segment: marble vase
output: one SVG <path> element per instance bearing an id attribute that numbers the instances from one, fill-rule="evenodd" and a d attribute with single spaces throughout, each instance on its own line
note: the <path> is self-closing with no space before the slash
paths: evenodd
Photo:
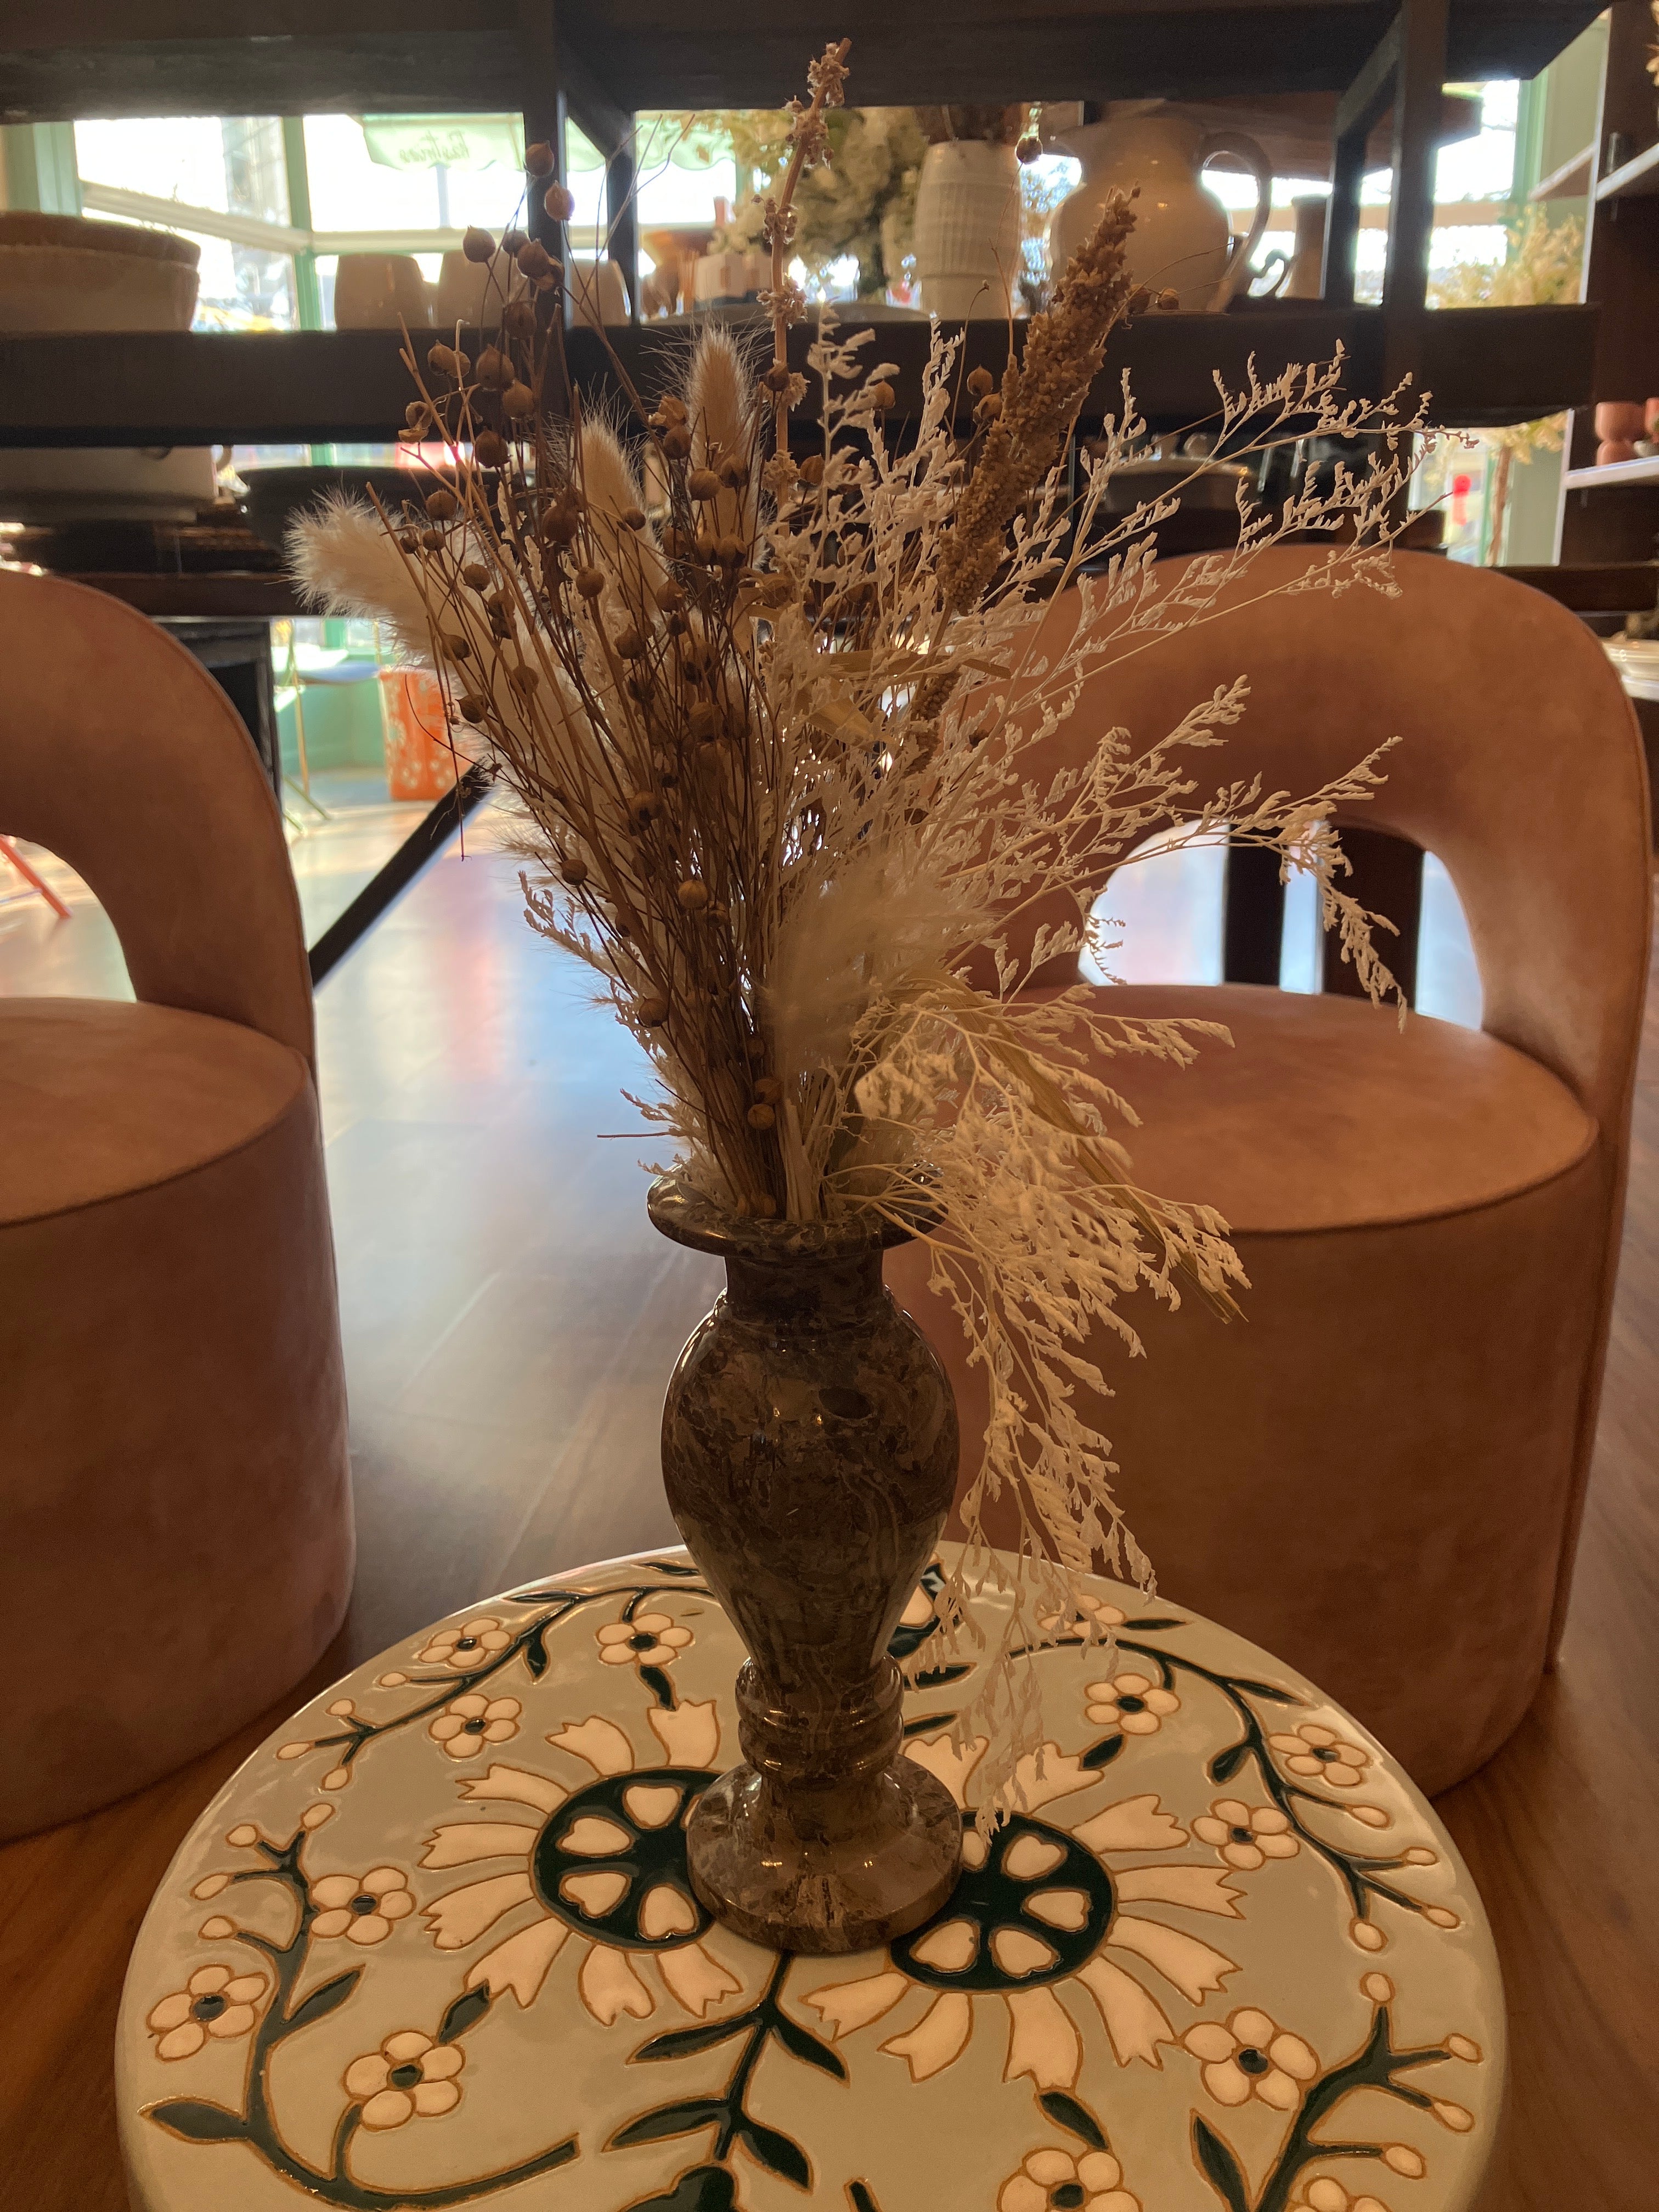
<path id="1" fill-rule="evenodd" d="M 662 1428 L 665 1486 L 673 1516 L 709 1585 L 739 1630 L 749 1655 L 735 1688 L 744 1761 L 704 1792 L 688 1826 L 690 1880 L 707 1909 L 746 1938 L 784 1950 L 859 1952 L 913 1930 L 945 1903 L 960 1870 L 961 1815 L 946 1790 L 902 1752 L 900 1676 L 887 1646 L 939 1534 L 952 1494 L 959 1443 L 951 1383 L 925 1338 L 883 1285 L 879 1226 L 796 1224 L 733 1218 L 671 1176 L 653 1184 L 648 1206 L 654 1225 L 677 1242 L 726 1261 L 727 1290 L 686 1344 L 668 1388 Z"/>

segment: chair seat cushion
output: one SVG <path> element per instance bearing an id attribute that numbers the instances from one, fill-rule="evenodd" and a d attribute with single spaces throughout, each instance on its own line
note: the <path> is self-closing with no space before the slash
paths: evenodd
<path id="1" fill-rule="evenodd" d="M 1395 1011 L 1347 998 L 1290 994 L 1257 986 L 1106 986 L 1097 994 L 1114 1012 L 1146 1018 L 1187 1016 L 1224 1024 L 1233 1045 L 1200 1039 L 1198 1061 L 1187 1068 L 1126 1054 L 1100 1070 L 1141 1116 L 1143 1127 L 1119 1130 L 1139 1183 L 1161 1196 L 1213 1204 L 1236 1233 L 1302 1233 L 1426 1218 L 1493 1204 L 1559 1176 L 1584 1158 L 1597 1128 L 1562 1081 L 1529 1056 L 1484 1033 L 1413 1013 L 1401 1030 Z"/>
<path id="2" fill-rule="evenodd" d="M 251 1143 L 287 1113 L 310 1076 L 300 1053 L 236 1022 L 163 1006 L 88 1000 L 15 998 L 0 1000 L 0 1227 L 97 1204 L 189 1175 Z"/>

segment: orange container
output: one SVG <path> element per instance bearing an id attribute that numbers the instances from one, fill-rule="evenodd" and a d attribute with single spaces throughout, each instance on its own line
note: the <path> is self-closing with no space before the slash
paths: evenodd
<path id="1" fill-rule="evenodd" d="M 385 750 L 389 793 L 392 799 L 434 801 L 445 796 L 468 761 L 452 744 L 447 729 L 440 687 L 435 677 L 426 671 L 388 668 L 380 671 L 385 734 Z"/>

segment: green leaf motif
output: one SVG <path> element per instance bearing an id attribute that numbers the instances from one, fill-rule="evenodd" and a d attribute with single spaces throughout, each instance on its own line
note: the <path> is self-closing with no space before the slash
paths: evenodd
<path id="1" fill-rule="evenodd" d="M 805 2154 L 793 2141 L 777 2130 L 752 2119 L 745 2119 L 738 2128 L 738 2139 L 759 2165 L 805 2191 L 811 2188 L 811 2167 Z"/>
<path id="2" fill-rule="evenodd" d="M 775 2017 L 775 2032 L 779 2040 L 793 2056 L 818 2068 L 839 2080 L 846 2080 L 846 2068 L 842 2059 L 830 2047 L 800 2025 L 780 2012 Z"/>
<path id="3" fill-rule="evenodd" d="M 529 1672 L 533 1678 L 540 1678 L 544 1673 L 549 1663 L 545 1644 L 546 1628 L 544 1627 L 531 1637 L 525 1648 L 524 1655 Z"/>
<path id="4" fill-rule="evenodd" d="M 625 2124 L 612 2136 L 605 2148 L 617 2149 L 655 2142 L 692 2132 L 703 2126 L 724 2120 L 726 2108 L 721 2098 L 702 2097 L 681 2100 L 653 2110 Z"/>
<path id="5" fill-rule="evenodd" d="M 915 1677 L 915 1687 L 919 1690 L 941 1687 L 959 1680 L 972 1672 L 972 1665 L 965 1663 L 953 1663 L 922 1672 Z"/>
<path id="6" fill-rule="evenodd" d="M 688 2170 L 678 2178 L 672 2191 L 634 2201 L 627 2212 L 732 2212 L 735 2202 L 735 2180 L 728 2166 L 703 2165 Z"/>
<path id="7" fill-rule="evenodd" d="M 1208 1766 L 1209 1778 L 1215 1783 L 1224 1783 L 1231 1778 L 1243 1762 L 1249 1749 L 1248 1743 L 1242 1741 L 1218 1752 L 1210 1761 Z"/>
<path id="8" fill-rule="evenodd" d="M 674 1710 L 675 1696 L 668 1677 L 661 1668 L 653 1665 L 641 1665 L 638 1670 L 641 1681 L 652 1693 L 658 1706 L 665 1710 Z"/>
<path id="9" fill-rule="evenodd" d="M 678 1577 L 694 1577 L 701 1571 L 694 1564 L 663 1559 L 652 1559 L 642 1562 L 643 1567 L 648 1571 Z"/>
<path id="10" fill-rule="evenodd" d="M 854 2179 L 848 2184 L 847 2193 L 854 2212 L 880 2212 L 880 2208 L 867 2185 L 861 2180 Z"/>
<path id="11" fill-rule="evenodd" d="M 1092 2114 L 1077 2100 L 1063 2092 L 1055 2090 L 1042 2094 L 1038 2100 L 1041 2108 L 1055 2124 L 1082 2139 L 1092 2150 L 1103 2151 L 1109 2148 L 1106 2136 Z"/>
<path id="12" fill-rule="evenodd" d="M 1249 2212 L 1248 2196 L 1243 2179 L 1231 2149 L 1200 2116 L 1194 2115 L 1193 2139 L 1200 2169 L 1228 2208 L 1228 2212 Z"/>
<path id="13" fill-rule="evenodd" d="M 1233 1689 L 1249 1695 L 1285 1704 L 1298 1705 L 1304 1701 L 1299 1695 L 1279 1686 L 1249 1679 L 1235 1678 L 1231 1684 Z"/>
<path id="14" fill-rule="evenodd" d="M 180 2098 L 150 2107 L 148 2118 L 180 2139 L 195 2142 L 235 2142 L 246 2140 L 247 2130 L 241 2116 L 222 2106 L 204 2100 Z"/>
<path id="15" fill-rule="evenodd" d="M 452 2002 L 443 2016 L 435 2040 L 441 2045 L 452 2043 L 475 2024 L 489 2008 L 492 1997 L 491 1989 L 486 1984 L 466 1991 Z"/>
<path id="16" fill-rule="evenodd" d="M 1123 1625 L 1126 1629 L 1136 1631 L 1159 1631 L 1177 1628 L 1186 1625 L 1184 1621 L 1175 1617 L 1149 1617 L 1127 1620 Z"/>
<path id="17" fill-rule="evenodd" d="M 290 2032 L 307 2027 L 325 2017 L 337 2008 L 351 1993 L 361 1978 L 363 1969 L 359 1967 L 348 1970 L 318 1985 L 307 1995 L 288 2017 L 284 2026 Z"/>
<path id="18" fill-rule="evenodd" d="M 635 2061 L 656 2061 L 690 2057 L 714 2048 L 744 2031 L 751 2024 L 752 2014 L 745 2014 L 656 2035 L 631 2055 Z"/>
<path id="19" fill-rule="evenodd" d="M 1086 1771 L 1097 1771 L 1106 1766 L 1119 1756 L 1124 1748 L 1127 1739 L 1120 1734 L 1104 1739 L 1085 1751 L 1080 1756 L 1079 1764 Z"/>

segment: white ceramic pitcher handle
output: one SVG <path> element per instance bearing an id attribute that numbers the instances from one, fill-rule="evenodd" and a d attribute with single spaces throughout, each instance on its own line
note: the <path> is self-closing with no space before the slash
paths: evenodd
<path id="1" fill-rule="evenodd" d="M 1224 312 L 1247 279 L 1248 265 L 1267 229 L 1272 206 L 1273 169 L 1265 152 L 1253 137 L 1241 131 L 1221 130 L 1208 133 L 1198 150 L 1198 168 L 1219 154 L 1242 161 L 1253 174 L 1257 188 L 1257 206 L 1248 235 L 1242 243 L 1237 241 L 1210 309 L 1213 312 Z"/>

